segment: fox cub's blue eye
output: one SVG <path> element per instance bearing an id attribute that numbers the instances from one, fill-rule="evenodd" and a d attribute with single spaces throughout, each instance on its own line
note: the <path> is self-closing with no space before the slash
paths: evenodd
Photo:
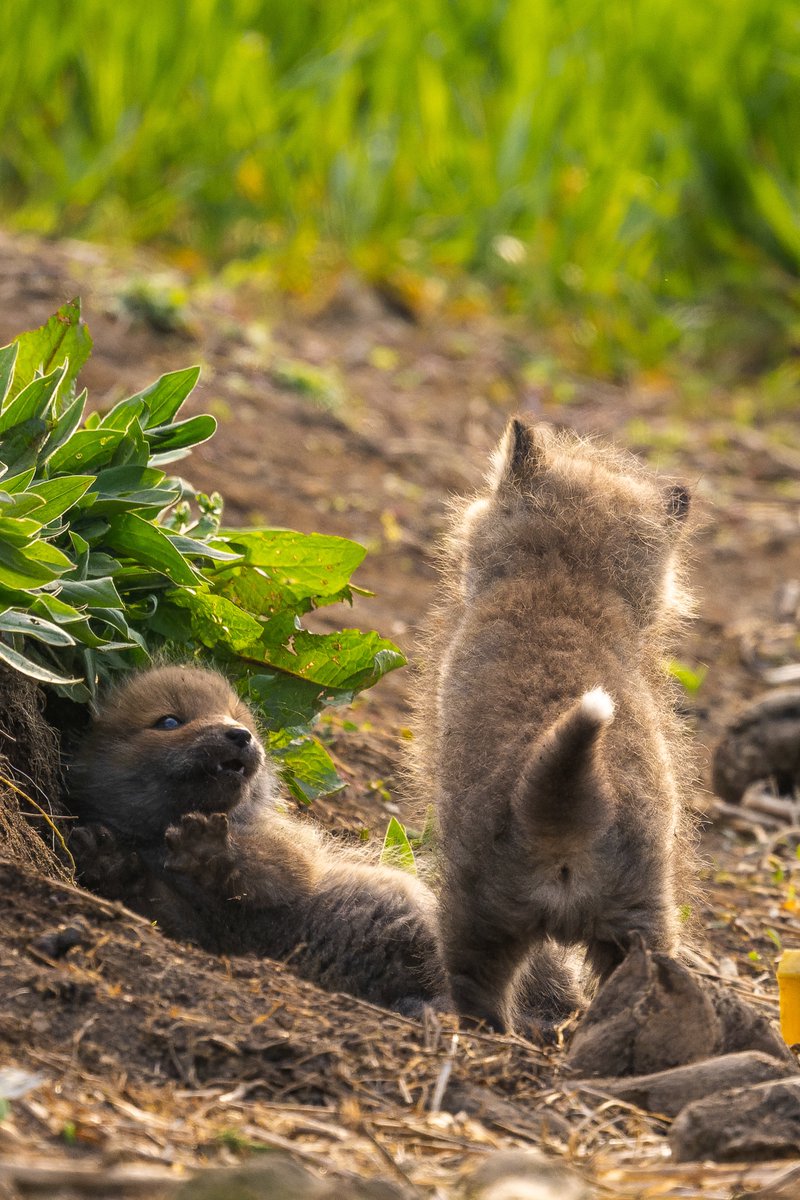
<path id="1" fill-rule="evenodd" d="M 155 729 L 168 731 L 176 729 L 184 723 L 180 719 L 173 715 L 166 715 L 155 721 L 152 727 Z"/>

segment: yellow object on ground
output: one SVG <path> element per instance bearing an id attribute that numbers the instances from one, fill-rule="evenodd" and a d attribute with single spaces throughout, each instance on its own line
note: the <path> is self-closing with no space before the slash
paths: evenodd
<path id="1" fill-rule="evenodd" d="M 777 973 L 779 988 L 781 1034 L 789 1046 L 800 1043 L 800 950 L 785 950 L 781 956 Z"/>

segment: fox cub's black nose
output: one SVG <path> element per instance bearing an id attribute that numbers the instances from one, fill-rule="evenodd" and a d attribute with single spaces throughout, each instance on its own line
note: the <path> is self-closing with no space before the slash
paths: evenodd
<path id="1" fill-rule="evenodd" d="M 252 740 L 252 733 L 245 727 L 238 726 L 225 729 L 225 736 L 233 742 L 237 747 L 242 748 L 246 747 Z"/>

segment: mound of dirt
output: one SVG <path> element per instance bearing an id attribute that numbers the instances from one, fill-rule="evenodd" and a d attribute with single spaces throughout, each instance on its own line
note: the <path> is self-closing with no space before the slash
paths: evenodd
<path id="1" fill-rule="evenodd" d="M 17 862 L 64 880 L 72 878 L 59 822 L 65 812 L 59 805 L 60 779 L 59 737 L 43 715 L 43 699 L 41 691 L 32 681 L 4 666 L 0 666 L 0 843 L 5 854 Z"/>

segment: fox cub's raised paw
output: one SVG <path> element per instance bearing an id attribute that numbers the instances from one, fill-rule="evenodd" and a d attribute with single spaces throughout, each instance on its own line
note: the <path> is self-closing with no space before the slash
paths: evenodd
<path id="1" fill-rule="evenodd" d="M 221 813 L 189 813 L 182 818 L 180 824 L 169 827 L 165 835 L 167 850 L 165 865 L 168 869 L 189 877 L 200 883 L 216 887 L 223 886 L 231 880 L 235 866 L 235 857 L 230 839 L 227 814 Z"/>
<path id="2" fill-rule="evenodd" d="M 114 833 L 102 824 L 88 823 L 75 827 L 69 838 L 68 847 L 75 861 L 79 880 L 86 887 L 112 899 L 125 898 L 131 889 L 145 874 L 145 869 L 137 853 L 118 841 Z"/>

